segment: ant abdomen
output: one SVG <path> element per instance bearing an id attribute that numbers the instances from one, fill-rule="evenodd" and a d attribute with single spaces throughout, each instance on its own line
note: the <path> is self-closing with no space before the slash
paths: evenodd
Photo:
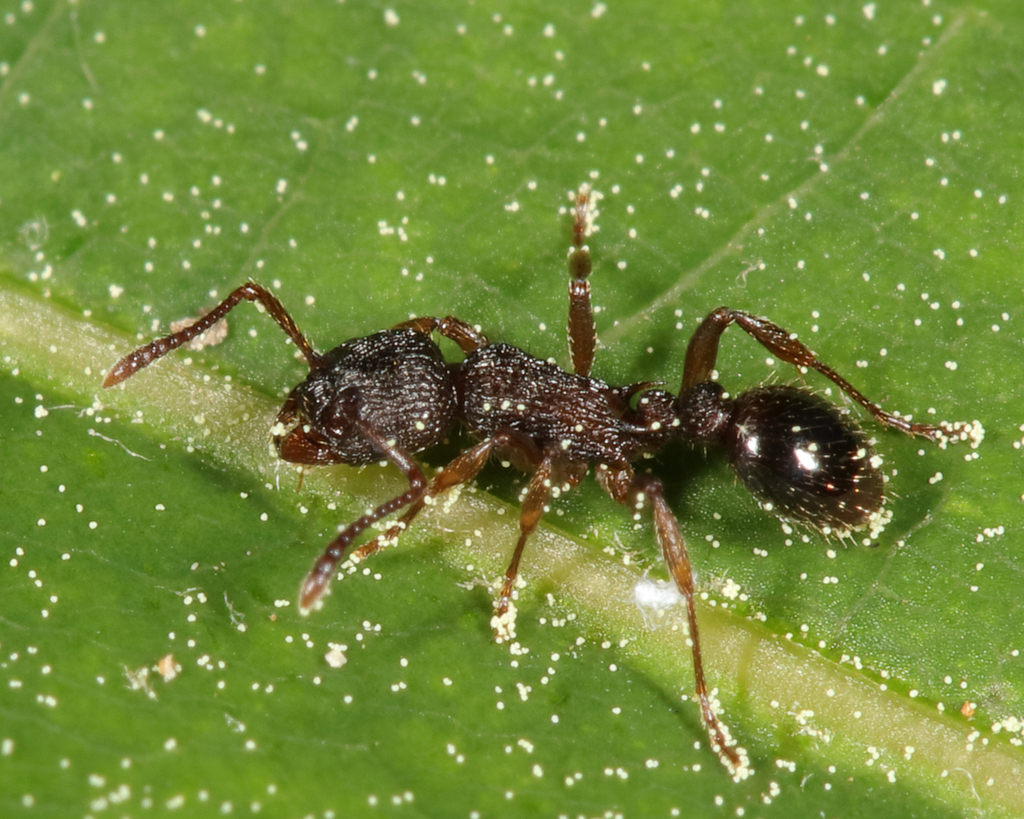
<path id="1" fill-rule="evenodd" d="M 867 524 L 882 509 L 884 482 L 877 458 L 868 439 L 848 415 L 815 394 L 791 386 L 769 385 L 752 389 L 722 403 L 732 409 L 729 422 L 721 427 L 719 437 L 737 474 L 762 507 L 780 517 L 840 535 Z"/>

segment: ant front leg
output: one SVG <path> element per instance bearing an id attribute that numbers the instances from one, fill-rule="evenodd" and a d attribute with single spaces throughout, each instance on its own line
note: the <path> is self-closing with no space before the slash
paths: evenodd
<path id="1" fill-rule="evenodd" d="M 432 317 L 422 317 L 414 318 L 396 325 L 393 329 L 411 329 L 428 335 L 435 330 L 445 337 L 455 342 L 467 354 L 485 346 L 489 343 L 485 335 L 474 327 L 463 321 L 452 316 L 448 316 L 443 319 Z"/>
<path id="2" fill-rule="evenodd" d="M 886 427 L 892 427 L 911 436 L 920 436 L 936 441 L 944 435 L 943 429 L 932 425 L 911 423 L 898 414 L 887 412 L 866 397 L 844 378 L 818 359 L 815 353 L 798 340 L 796 335 L 765 319 L 745 312 L 719 307 L 705 318 L 690 340 L 686 355 L 682 391 L 711 380 L 711 374 L 715 367 L 721 334 L 734 322 L 770 352 L 782 360 L 798 367 L 811 368 L 828 378 Z"/>
<path id="3" fill-rule="evenodd" d="M 726 727 L 718 718 L 712 705 L 704 672 L 696 610 L 692 565 L 677 521 L 665 499 L 661 482 L 651 475 L 636 475 L 630 466 L 613 469 L 601 464 L 596 472 L 599 483 L 612 498 L 623 504 L 638 509 L 649 502 L 653 510 L 655 534 L 667 567 L 686 605 L 697 696 L 699 701 L 702 719 L 712 748 L 738 782 L 749 774 L 749 761 L 744 750 L 736 746 Z"/>
<path id="4" fill-rule="evenodd" d="M 234 290 L 216 307 L 189 327 L 140 347 L 117 362 L 104 379 L 103 387 L 108 388 L 125 380 L 163 356 L 206 332 L 244 299 L 255 302 L 264 308 L 286 333 L 299 349 L 312 371 L 320 364 L 321 358 L 300 331 L 290 315 L 278 299 L 264 287 L 254 282 L 247 282 Z"/>
<path id="5" fill-rule="evenodd" d="M 306 615 L 325 593 L 340 561 L 349 547 L 364 531 L 375 523 L 413 503 L 414 514 L 422 505 L 422 498 L 427 488 L 427 482 L 421 468 L 412 456 L 385 440 L 366 422 L 356 417 L 353 410 L 352 423 L 380 450 L 389 461 L 399 468 L 409 481 L 409 489 L 375 508 L 344 528 L 327 547 L 301 585 L 299 597 L 299 612 Z"/>
<path id="6" fill-rule="evenodd" d="M 356 550 L 351 557 L 354 561 L 362 560 L 378 551 L 384 543 L 395 538 L 406 528 L 424 506 L 448 490 L 471 481 L 477 476 L 492 454 L 498 451 L 515 451 L 527 463 L 536 467 L 521 504 L 520 525 L 520 537 L 506 572 L 502 588 L 495 603 L 495 613 L 491 620 L 498 640 L 502 641 L 514 638 L 514 613 L 510 617 L 511 600 L 522 555 L 527 541 L 542 517 L 551 489 L 557 454 L 542 452 L 526 435 L 510 430 L 503 430 L 463 452 L 436 475 L 426 490 L 396 523 L 383 534 Z M 578 483 L 585 471 L 579 469 L 570 469 L 565 484 L 570 488 Z"/>

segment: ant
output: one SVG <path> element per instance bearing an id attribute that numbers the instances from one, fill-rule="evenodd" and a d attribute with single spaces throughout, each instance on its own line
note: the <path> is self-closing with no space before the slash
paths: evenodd
<path id="1" fill-rule="evenodd" d="M 598 195 L 584 185 L 574 197 L 569 293 L 568 335 L 573 372 L 505 343 L 490 343 L 480 330 L 452 316 L 415 318 L 374 334 L 348 341 L 324 354 L 316 351 L 274 294 L 251 280 L 234 290 L 221 303 L 191 326 L 145 345 L 121 359 L 107 374 L 102 386 L 113 387 L 176 348 L 203 334 L 243 300 L 256 302 L 278 323 L 308 363 L 310 374 L 289 393 L 270 432 L 281 459 L 301 465 L 392 463 L 407 477 L 408 488 L 346 526 L 327 547 L 301 585 L 298 604 L 304 615 L 320 601 L 346 552 L 370 526 L 404 509 L 403 515 L 382 534 L 355 549 L 349 559 L 356 564 L 394 540 L 437 495 L 473 480 L 493 454 L 532 474 L 521 500 L 520 534 L 495 603 L 492 623 L 498 641 L 515 637 L 513 593 L 523 552 L 549 501 L 579 484 L 593 463 L 598 484 L 616 501 L 634 510 L 652 509 L 655 536 L 669 572 L 686 603 L 697 697 L 710 744 L 737 781 L 750 774 L 749 760 L 716 714 L 703 672 L 692 566 L 681 531 L 657 476 L 633 468 L 638 458 L 654 455 L 672 440 L 722 445 L 737 475 L 766 511 L 839 538 L 868 527 L 873 538 L 884 525 L 884 477 L 870 441 L 849 415 L 806 389 L 783 385 L 761 385 L 732 397 L 713 377 L 721 334 L 734 323 L 781 361 L 822 374 L 885 427 L 945 444 L 961 426 L 916 424 L 873 403 L 786 330 L 764 318 L 722 306 L 708 314 L 689 340 L 680 392 L 675 396 L 653 381 L 614 387 L 590 375 L 597 342 L 590 295 L 591 253 L 584 239 L 592 233 Z M 441 442 L 456 425 L 464 426 L 477 441 L 428 480 L 413 454 Z M 435 332 L 455 342 L 465 354 L 461 362 L 447 362 L 433 336 Z"/>

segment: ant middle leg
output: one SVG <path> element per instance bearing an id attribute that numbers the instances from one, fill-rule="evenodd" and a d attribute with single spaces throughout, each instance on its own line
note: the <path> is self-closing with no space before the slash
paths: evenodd
<path id="1" fill-rule="evenodd" d="M 543 454 L 520 501 L 520 536 L 507 569 L 501 590 L 494 604 L 494 615 L 491 621 L 497 641 L 502 642 L 515 638 L 515 616 L 512 601 L 522 556 L 527 542 L 535 530 L 547 508 L 548 499 L 552 495 L 556 496 L 575 487 L 586 474 L 586 464 L 560 459 L 558 450 L 546 450 Z"/>
<path id="2" fill-rule="evenodd" d="M 887 412 L 866 397 L 844 378 L 817 358 L 816 354 L 797 339 L 796 335 L 765 319 L 742 311 L 719 307 L 706 317 L 690 339 L 686 355 L 682 391 L 711 380 L 711 374 L 715 367 L 721 335 L 733 322 L 775 356 L 795 366 L 813 369 L 829 379 L 873 416 L 882 426 L 891 427 L 911 436 L 921 436 L 935 441 L 945 433 L 941 428 L 933 425 L 912 423 L 895 413 Z"/>
<path id="3" fill-rule="evenodd" d="M 517 581 L 520 562 L 526 543 L 538 524 L 545 511 L 547 502 L 551 493 L 553 460 L 555 456 L 550 452 L 545 452 L 532 475 L 529 483 L 520 501 L 520 536 L 505 574 L 505 578 L 500 592 L 494 603 L 494 615 L 491 623 L 500 641 L 514 638 L 514 614 L 509 616 L 513 592 Z"/>
<path id="4" fill-rule="evenodd" d="M 277 298 L 263 286 L 251 281 L 236 288 L 217 306 L 190 326 L 168 336 L 160 338 L 129 353 L 114 365 L 104 378 L 103 387 L 108 388 L 125 380 L 173 350 L 191 341 L 207 331 L 243 300 L 255 302 L 266 310 L 290 338 L 302 354 L 311 370 L 316 369 L 322 359 L 300 331 L 291 316 Z"/>
<path id="5" fill-rule="evenodd" d="M 589 186 L 582 186 L 576 195 L 573 226 L 573 245 L 569 252 L 569 270 L 572 277 L 568 284 L 569 300 L 568 325 L 567 330 L 574 370 L 577 375 L 589 376 L 596 347 L 596 330 L 591 301 L 591 291 L 588 279 L 592 271 L 592 262 L 589 248 L 584 242 L 596 213 Z"/>

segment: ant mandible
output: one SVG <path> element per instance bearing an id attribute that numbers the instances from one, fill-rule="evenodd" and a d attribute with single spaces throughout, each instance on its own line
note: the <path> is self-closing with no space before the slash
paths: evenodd
<path id="1" fill-rule="evenodd" d="M 122 359 L 107 373 L 103 387 L 116 385 L 174 349 L 204 333 L 243 300 L 256 301 L 277 322 L 305 358 L 311 372 L 288 396 L 270 433 L 281 459 L 303 465 L 393 463 L 408 479 L 408 488 L 348 525 L 331 542 L 302 583 L 298 602 L 304 614 L 320 601 L 348 548 L 372 525 L 405 508 L 403 515 L 380 535 L 354 550 L 349 560 L 360 562 L 394 539 L 435 496 L 474 479 L 491 456 L 498 455 L 532 475 L 522 496 L 519 537 L 494 606 L 492 624 L 499 640 L 514 636 L 513 594 L 523 551 L 550 498 L 577 486 L 593 463 L 598 484 L 615 500 L 637 511 L 651 507 L 656 540 L 677 588 L 685 600 L 698 700 L 710 744 L 736 780 L 749 774 L 749 761 L 716 714 L 703 672 L 692 567 L 683 536 L 657 476 L 636 472 L 632 464 L 675 440 L 722 445 L 738 476 L 766 510 L 817 530 L 841 536 L 870 526 L 873 535 L 883 525 L 884 478 L 868 438 L 847 414 L 804 388 L 765 384 L 732 397 L 712 378 L 721 334 L 735 323 L 781 361 L 820 372 L 887 428 L 941 442 L 952 428 L 913 423 L 874 404 L 790 333 L 765 318 L 720 306 L 703 320 L 688 344 L 680 394 L 676 396 L 647 381 L 615 388 L 590 375 L 597 340 L 590 296 L 591 255 L 584 239 L 590 234 L 597 196 L 585 185 L 575 196 L 570 268 L 568 332 L 573 373 L 505 343 L 490 343 L 480 331 L 453 316 L 415 318 L 384 331 L 351 340 L 326 353 L 317 353 L 277 298 L 254 281 L 243 284 L 195 324 L 137 349 Z M 440 442 L 459 423 L 477 440 L 428 481 L 413 454 Z M 448 363 L 431 335 L 435 332 L 455 342 L 466 355 L 461 362 Z"/>

